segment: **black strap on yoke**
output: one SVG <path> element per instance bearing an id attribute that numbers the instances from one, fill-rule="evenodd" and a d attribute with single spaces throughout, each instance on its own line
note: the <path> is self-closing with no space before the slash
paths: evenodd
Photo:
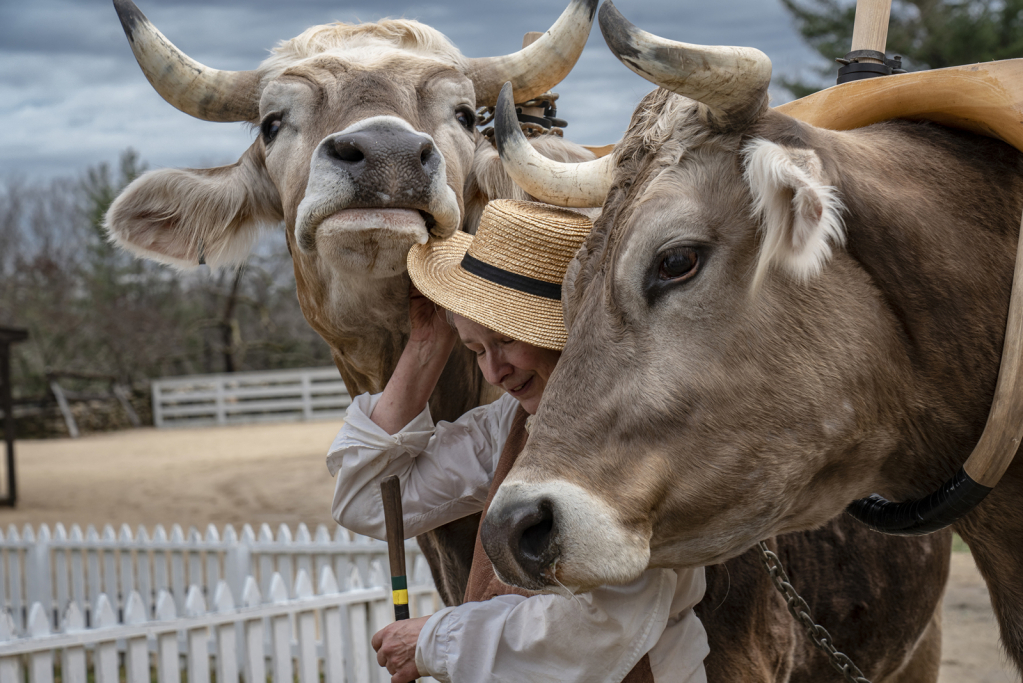
<path id="1" fill-rule="evenodd" d="M 894 503 L 877 494 L 852 502 L 846 510 L 851 516 L 875 530 L 886 534 L 908 536 L 929 534 L 947 527 L 965 515 L 984 499 L 993 489 L 975 482 L 966 472 L 963 467 L 939 489 L 926 497 L 918 500 Z"/>

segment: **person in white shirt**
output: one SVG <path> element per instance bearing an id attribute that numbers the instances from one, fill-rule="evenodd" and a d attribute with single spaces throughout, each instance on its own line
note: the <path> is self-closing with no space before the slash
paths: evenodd
<path id="1" fill-rule="evenodd" d="M 338 477 L 331 514 L 340 525 L 381 540 L 385 537 L 380 482 L 392 474 L 400 477 L 405 534 L 410 537 L 483 510 L 524 443 L 530 415 L 534 414 L 567 337 L 561 311 L 560 285 L 569 262 L 593 225 L 581 214 L 535 203 L 498 200 L 487 205 L 475 238 L 461 232 L 446 241 L 415 246 L 409 254 L 411 337 L 383 393 L 356 397 L 326 459 L 330 473 Z M 422 676 L 458 683 L 557 681 L 561 683 L 706 683 L 703 660 L 709 650 L 703 627 L 691 608 L 704 596 L 704 570 L 650 569 L 628 586 L 606 586 L 582 595 L 531 594 L 499 583 L 478 541 L 465 602 L 432 615 L 390 624 L 372 637 L 379 661 L 392 675 L 392 683 L 406 683 Z M 427 403 L 457 338 L 477 354 L 484 379 L 508 392 L 494 403 L 473 409 L 454 422 L 433 423 Z"/>

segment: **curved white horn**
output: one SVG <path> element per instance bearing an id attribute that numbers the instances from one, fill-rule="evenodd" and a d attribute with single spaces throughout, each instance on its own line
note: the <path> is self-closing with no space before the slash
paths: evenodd
<path id="1" fill-rule="evenodd" d="M 259 76 L 257 71 L 222 71 L 209 68 L 192 59 L 176 47 L 161 34 L 131 0 L 112 0 L 134 54 L 147 79 L 164 99 L 178 109 L 197 118 L 215 122 L 258 121 Z"/>
<path id="2" fill-rule="evenodd" d="M 600 28 L 609 47 L 616 57 L 637 74 L 659 86 L 699 102 L 710 110 L 714 124 L 722 128 L 740 127 L 751 122 L 767 108 L 767 92 L 771 77 L 771 61 L 765 54 L 753 48 L 696 45 L 667 40 L 641 30 L 630 23 L 609 0 L 601 7 L 599 19 Z"/>
<path id="3" fill-rule="evenodd" d="M 513 54 L 495 57 L 471 59 L 468 76 L 474 82 L 477 106 L 491 106 L 496 102 L 501 86 L 507 81 L 511 82 L 520 101 L 527 101 L 548 91 L 564 79 L 572 69 L 584 48 L 595 16 L 598 0 L 573 0 L 550 29 L 532 44 Z"/>
<path id="4" fill-rule="evenodd" d="M 577 208 L 598 207 L 602 205 L 611 186 L 613 165 L 612 156 L 608 155 L 592 161 L 577 163 L 563 163 L 549 159 L 535 150 L 522 132 L 516 116 L 511 83 L 506 83 L 500 93 L 495 112 L 495 137 L 497 148 L 507 173 L 523 190 L 541 201 L 560 206 Z"/>

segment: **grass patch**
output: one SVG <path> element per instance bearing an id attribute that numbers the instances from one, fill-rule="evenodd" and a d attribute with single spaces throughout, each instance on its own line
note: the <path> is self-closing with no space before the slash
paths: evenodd
<path id="1" fill-rule="evenodd" d="M 953 533 L 952 548 L 952 552 L 960 552 L 969 553 L 970 549 L 966 543 L 957 533 Z"/>

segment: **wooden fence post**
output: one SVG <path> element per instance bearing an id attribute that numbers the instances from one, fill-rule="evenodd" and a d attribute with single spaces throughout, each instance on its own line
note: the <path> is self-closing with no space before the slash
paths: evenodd
<path id="1" fill-rule="evenodd" d="M 150 554 L 150 549 L 152 542 L 144 526 L 140 525 L 137 530 L 136 537 L 139 547 L 136 552 L 136 564 L 138 575 L 138 590 L 143 601 L 147 618 L 153 618 L 155 614 L 155 601 L 151 571 Z"/>
<path id="2" fill-rule="evenodd" d="M 273 666 L 273 683 L 293 683 L 294 677 L 294 669 L 291 656 L 291 627 L 289 615 L 270 616 L 272 662 Z M 280 575 L 276 573 L 271 578 L 269 600 L 272 604 L 286 604 L 289 598 L 288 590 Z"/>
<path id="3" fill-rule="evenodd" d="M 187 645 L 187 677 L 188 683 L 210 683 L 210 669 L 208 643 L 208 628 L 205 624 L 186 631 Z M 200 589 L 195 585 L 191 585 L 187 594 L 185 617 L 200 617 L 206 615 L 206 606 Z"/>
<path id="4" fill-rule="evenodd" d="M 125 661 L 126 679 L 127 683 L 150 683 L 150 669 L 147 637 L 145 635 L 128 639 L 126 645 Z M 124 609 L 124 624 L 129 625 L 137 625 L 145 623 L 149 620 L 148 607 L 137 591 L 132 591 Z"/>
<path id="5" fill-rule="evenodd" d="M 264 637 L 263 620 L 259 618 L 245 620 L 243 625 L 245 646 L 245 656 L 244 675 L 246 683 L 266 683 L 267 679 L 264 649 Z M 243 590 L 243 603 L 245 607 L 257 607 L 262 604 L 262 597 L 258 585 L 250 575 L 246 580 Z"/>
<path id="6" fill-rule="evenodd" d="M 157 683 L 181 683 L 178 639 L 175 631 L 158 635 L 157 640 Z M 170 594 L 161 590 L 157 601 L 156 618 L 161 621 L 171 621 L 176 619 L 176 611 L 174 601 Z"/>
<path id="7" fill-rule="evenodd" d="M 29 657 L 29 683 L 53 683 L 53 651 L 48 651 L 32 653 Z M 28 620 L 28 634 L 32 637 L 45 637 L 51 635 L 49 608 L 45 608 L 41 602 L 35 602 L 31 608 Z"/>
<path id="8" fill-rule="evenodd" d="M 62 652 L 62 683 L 87 683 L 86 655 L 84 646 L 73 646 L 65 648 Z M 85 630 L 85 621 L 83 613 L 78 604 L 71 602 L 64 615 L 62 630 L 66 634 L 72 634 Z"/>
<path id="9" fill-rule="evenodd" d="M 297 612 L 295 619 L 296 635 L 298 643 L 298 683 L 319 683 L 319 665 L 316 650 L 316 616 L 314 611 L 310 609 Z M 313 597 L 313 588 L 308 573 L 304 570 L 299 570 L 294 589 L 294 595 L 296 599 L 307 599 Z"/>
<path id="10" fill-rule="evenodd" d="M 345 677 L 345 664 L 346 652 L 344 636 L 342 628 L 341 610 L 340 606 L 331 606 L 323 609 L 323 627 L 324 673 L 325 683 L 344 683 Z M 329 565 L 323 567 L 320 573 L 319 590 L 320 595 L 329 595 L 339 593 L 339 588 L 336 579 Z"/>
<path id="11" fill-rule="evenodd" d="M 233 622 L 216 627 L 217 659 L 216 679 L 218 683 L 239 683 L 238 672 L 238 659 L 239 655 L 236 628 Z M 219 580 L 214 597 L 214 608 L 218 613 L 223 614 L 233 612 L 235 608 L 231 590 L 227 583 Z"/>
<path id="12" fill-rule="evenodd" d="M 117 644 L 115 640 L 98 643 L 95 648 L 93 657 L 96 679 L 96 683 L 119 683 L 118 660 Z M 94 628 L 114 627 L 118 620 L 109 599 L 105 594 L 101 594 L 97 600 L 93 614 Z"/>

